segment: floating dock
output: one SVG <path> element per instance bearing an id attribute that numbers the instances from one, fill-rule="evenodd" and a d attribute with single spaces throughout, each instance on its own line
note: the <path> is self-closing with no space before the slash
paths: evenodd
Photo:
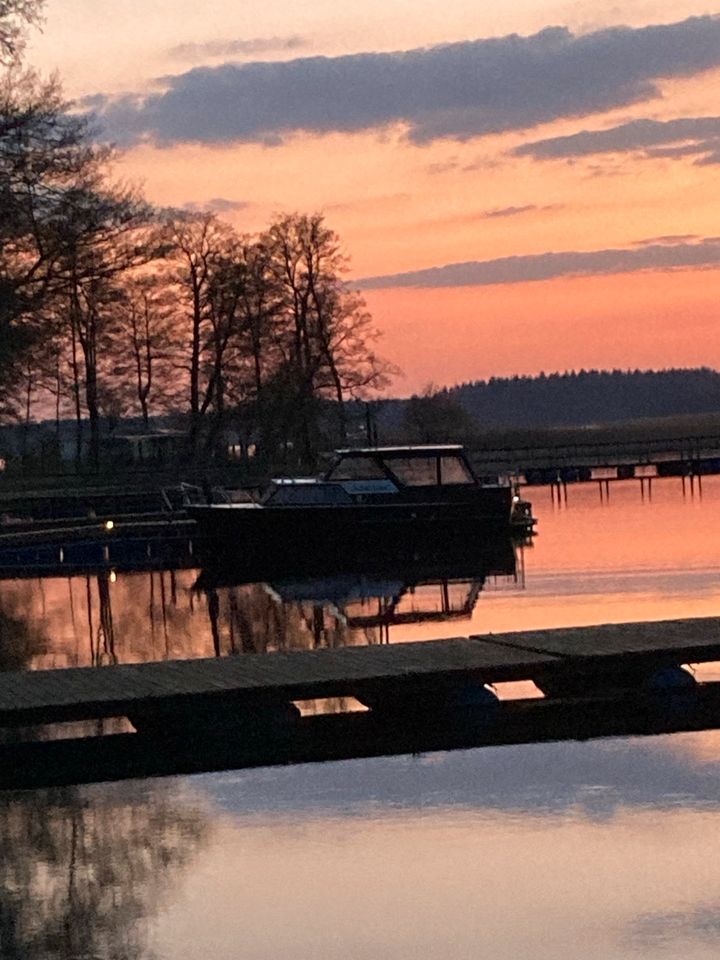
<path id="1" fill-rule="evenodd" d="M 435 689 L 463 679 L 485 684 L 546 676 L 555 671 L 574 674 L 613 669 L 620 678 L 625 670 L 720 659 L 720 618 L 697 618 L 681 620 L 633 623 L 485 635 L 436 641 L 238 656 L 234 657 L 4 673 L 0 673 L 0 727 L 24 726 L 120 716 L 150 716 L 158 710 L 166 717 L 176 711 L 192 717 L 192 710 L 219 708 L 332 697 L 361 696 L 379 691 L 400 692 L 408 688 Z"/>
<path id="2" fill-rule="evenodd" d="M 66 522 L 52 521 L 0 525 L 0 579 L 43 576 L 62 576 L 109 571 L 136 571 L 186 567 L 196 563 L 194 552 L 195 523 L 189 519 L 141 515 L 137 517 L 127 516 L 118 521 L 89 519 Z"/>
<path id="3" fill-rule="evenodd" d="M 0 674 L 0 726 L 11 741 L 13 728 L 128 716 L 139 732 L 74 738 L 0 744 L 0 786 L 4 789 L 270 764 L 502 743 L 720 726 L 720 684 L 697 684 L 695 689 L 664 693 L 647 682 L 655 671 L 680 664 L 720 660 L 720 619 L 714 617 L 497 634 L 428 642 L 58 670 Z M 588 696 L 555 694 L 551 699 L 512 701 L 470 706 L 453 700 L 453 692 L 468 686 L 538 678 L 562 691 L 565 680 L 576 691 L 579 677 L 588 679 Z M 365 714 L 297 718 L 283 709 L 295 701 L 346 695 L 384 705 Z M 677 696 L 685 705 L 679 713 Z"/>

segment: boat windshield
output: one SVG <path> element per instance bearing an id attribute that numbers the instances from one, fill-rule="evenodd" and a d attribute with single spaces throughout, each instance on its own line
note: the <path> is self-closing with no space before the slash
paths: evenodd
<path id="1" fill-rule="evenodd" d="M 475 480 L 465 461 L 460 456 L 443 456 L 440 458 L 441 470 L 441 482 L 444 484 L 473 484 Z"/>
<path id="2" fill-rule="evenodd" d="M 386 475 L 379 463 L 371 457 L 353 456 L 342 458 L 338 464 L 334 467 L 328 476 L 327 480 L 340 481 L 386 479 Z"/>
<path id="3" fill-rule="evenodd" d="M 463 455 L 444 450 L 429 450 L 425 452 L 418 450 L 396 448 L 391 450 L 378 450 L 372 453 L 343 453 L 338 461 L 324 479 L 331 481 L 365 481 L 386 480 L 392 476 L 403 486 L 469 485 L 477 482 Z"/>
<path id="4" fill-rule="evenodd" d="M 394 457 L 388 461 L 388 467 L 405 486 L 425 486 L 443 484 L 474 484 L 474 478 L 461 458 L 456 456 L 434 456 L 420 457 Z"/>

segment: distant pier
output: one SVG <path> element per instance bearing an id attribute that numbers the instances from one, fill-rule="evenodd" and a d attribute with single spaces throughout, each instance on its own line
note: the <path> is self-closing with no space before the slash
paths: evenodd
<path id="1" fill-rule="evenodd" d="M 611 482 L 634 479 L 639 481 L 642 493 L 651 493 L 654 478 L 678 477 L 691 493 L 701 485 L 703 476 L 720 474 L 720 436 L 693 436 L 668 439 L 659 439 L 577 442 L 544 446 L 536 444 L 528 447 L 489 448 L 474 451 L 473 459 L 478 472 L 484 476 L 513 475 L 521 484 L 550 486 L 558 491 L 572 484 L 594 482 L 598 484 L 601 494 L 607 493 Z"/>

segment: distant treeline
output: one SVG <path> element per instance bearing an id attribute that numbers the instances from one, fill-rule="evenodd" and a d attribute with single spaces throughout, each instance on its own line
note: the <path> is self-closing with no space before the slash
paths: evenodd
<path id="1" fill-rule="evenodd" d="M 694 369 L 586 371 L 494 378 L 439 389 L 430 387 L 422 393 L 403 400 L 386 400 L 372 408 L 381 441 L 413 442 L 417 443 L 454 442 L 475 443 L 499 431 L 529 431 L 538 436 L 549 430 L 595 427 L 642 421 L 664 421 L 676 420 L 677 429 L 693 432 L 702 418 L 720 413 L 720 372 L 707 368 Z"/>
<path id="2" fill-rule="evenodd" d="M 439 398 L 457 403 L 483 427 L 529 427 L 580 426 L 638 419 L 720 412 L 720 372 L 707 368 L 694 369 L 671 369 L 659 371 L 586 370 L 529 377 L 496 378 L 468 383 L 438 391 Z"/>

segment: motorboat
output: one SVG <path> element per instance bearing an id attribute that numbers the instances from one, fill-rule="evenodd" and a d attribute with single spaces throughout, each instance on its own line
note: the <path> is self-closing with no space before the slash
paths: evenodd
<path id="1" fill-rule="evenodd" d="M 489 483 L 477 477 L 461 445 L 373 447 L 337 450 L 331 467 L 319 478 L 281 478 L 273 480 L 257 499 L 247 502 L 210 503 L 188 506 L 188 513 L 196 522 L 200 536 L 211 554 L 230 552 L 242 554 L 321 551 L 333 554 L 372 550 L 391 551 L 395 546 L 408 556 L 431 545 L 466 543 L 475 550 L 481 537 L 509 535 L 518 525 L 531 530 L 533 521 L 529 508 L 519 497 L 510 482 L 498 478 Z"/>

